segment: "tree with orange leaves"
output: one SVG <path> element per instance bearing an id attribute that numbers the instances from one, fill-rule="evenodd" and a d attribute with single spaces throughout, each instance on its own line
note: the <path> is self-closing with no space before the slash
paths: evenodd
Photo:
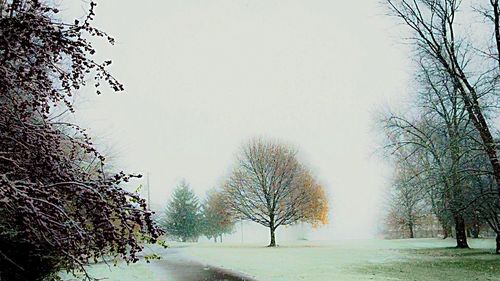
<path id="1" fill-rule="evenodd" d="M 203 219 L 203 234 L 209 239 L 214 239 L 214 242 L 217 242 L 217 237 L 219 237 L 221 243 L 223 234 L 228 234 L 233 232 L 233 228 L 235 223 L 235 219 L 233 213 L 226 207 L 224 195 L 220 190 L 216 189 L 211 189 L 208 193 L 205 201 L 202 207 Z"/>
<path id="2" fill-rule="evenodd" d="M 303 189 L 303 195 L 308 198 L 301 207 L 304 218 L 302 219 L 303 221 L 311 224 L 315 228 L 324 225 L 328 224 L 328 214 L 329 210 L 328 201 L 324 187 L 317 182 L 308 171 L 304 171 L 302 175 L 302 179 L 299 188 Z"/>

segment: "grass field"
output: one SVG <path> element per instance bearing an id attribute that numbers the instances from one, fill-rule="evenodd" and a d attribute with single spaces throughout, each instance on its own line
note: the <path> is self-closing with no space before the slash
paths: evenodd
<path id="1" fill-rule="evenodd" d="M 423 280 L 427 281 L 460 280 L 500 280 L 500 262 L 499 258 L 493 254 L 491 250 L 485 250 L 481 249 L 469 250 L 445 248 L 446 249 L 426 249 L 407 251 L 406 252 L 413 257 L 407 261 L 391 263 L 380 265 L 366 265 L 359 268 L 360 272 L 380 277 L 386 280 Z"/>
<path id="2" fill-rule="evenodd" d="M 137 263 L 128 265 L 121 263 L 115 266 L 111 265 L 100 264 L 89 266 L 87 269 L 89 275 L 99 280 L 108 281 L 176 281 L 167 274 L 150 263 L 149 264 L 143 261 Z M 76 281 L 81 279 L 63 273 L 61 276 L 64 281 Z"/>
<path id="3" fill-rule="evenodd" d="M 199 245 L 190 247 L 185 250 L 192 256 L 202 261 L 248 274 L 262 280 L 284 281 L 303 280 L 313 281 L 326 280 L 352 281 L 357 280 L 379 280 L 438 281 L 453 280 L 461 281 L 478 280 L 500 280 L 500 258 L 493 254 L 494 241 L 490 240 L 474 240 L 469 242 L 474 249 L 460 250 L 452 248 L 454 244 L 454 240 L 426 239 L 415 240 L 384 240 L 317 242 L 284 243 L 281 247 L 273 249 L 254 245 Z"/>
<path id="4" fill-rule="evenodd" d="M 317 281 L 321 280 L 344 281 L 390 280 L 411 281 L 445 281 L 500 280 L 500 257 L 493 254 L 494 241 L 483 239 L 473 240 L 469 242 L 473 249 L 454 249 L 454 240 L 428 239 L 415 239 L 413 240 L 372 240 L 321 242 L 304 241 L 282 244 L 276 248 L 267 248 L 261 245 L 235 244 L 176 244 L 164 254 L 163 261 L 156 261 L 149 264 L 142 262 L 130 266 L 120 265 L 110 268 L 101 264 L 90 267 L 90 273 L 97 277 L 110 281 L 130 281 L 134 280 L 149 281 L 176 281 L 165 267 L 167 260 L 192 260 L 242 273 L 263 281 L 294 281 L 298 280 Z M 181 261 L 176 267 L 183 266 Z"/>

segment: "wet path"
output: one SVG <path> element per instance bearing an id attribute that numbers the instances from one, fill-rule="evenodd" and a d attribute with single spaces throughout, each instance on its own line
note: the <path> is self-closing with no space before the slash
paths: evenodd
<path id="1" fill-rule="evenodd" d="M 153 267 L 157 275 L 161 275 L 165 274 L 165 280 L 184 281 L 256 281 L 255 279 L 248 276 L 246 276 L 227 270 L 203 264 L 199 262 L 191 260 L 182 254 L 182 249 L 176 248 L 169 248 L 169 249 L 157 251 L 162 257 L 162 259 L 157 261 L 151 262 L 150 266 Z"/>

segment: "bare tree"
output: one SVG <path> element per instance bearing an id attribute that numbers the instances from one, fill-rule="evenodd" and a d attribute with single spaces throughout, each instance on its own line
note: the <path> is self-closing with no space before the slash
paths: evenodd
<path id="1" fill-rule="evenodd" d="M 425 193 L 433 204 L 435 213 L 442 221 L 445 228 L 447 221 L 448 213 L 453 217 L 455 224 L 457 247 L 464 248 L 468 247 L 463 213 L 466 209 L 462 207 L 466 200 L 464 196 L 465 183 L 464 178 L 460 172 L 466 159 L 466 151 L 464 144 L 466 137 L 461 130 L 455 130 L 443 124 L 442 120 L 426 115 L 413 119 L 403 117 L 392 114 L 386 121 L 386 128 L 391 142 L 389 146 L 396 157 L 398 170 L 406 170 L 405 184 L 412 183 L 425 189 Z"/>
<path id="2" fill-rule="evenodd" d="M 500 13 L 498 0 L 470 2 L 472 9 L 468 11 L 463 6 L 461 0 L 387 0 L 388 5 L 395 16 L 399 18 L 412 30 L 414 35 L 413 40 L 419 57 L 425 65 L 431 67 L 442 77 L 447 76 L 455 89 L 472 125 L 477 132 L 477 139 L 490 165 L 489 174 L 494 181 L 495 200 L 489 194 L 476 193 L 477 197 L 464 206 L 474 205 L 487 198 L 486 202 L 498 202 L 493 204 L 480 205 L 479 210 L 493 221 L 499 220 L 495 206 L 500 202 L 500 163 L 498 157 L 498 144 L 493 138 L 492 114 L 491 109 L 497 109 L 498 85 L 500 70 Z M 470 28 L 471 24 L 465 24 L 473 11 L 478 12 L 487 19 L 483 25 L 473 25 L 480 27 L 471 32 L 462 28 Z M 462 176 L 470 177 L 480 175 L 484 175 L 484 171 L 474 171 L 473 166 L 469 173 L 463 173 Z M 472 38 L 474 34 L 491 33 L 487 40 Z M 500 233 L 497 232 L 497 252 L 500 252 Z M 478 187 L 472 189 L 478 192 Z"/>
<path id="3" fill-rule="evenodd" d="M 237 165 L 226 183 L 224 188 L 228 203 L 230 208 L 244 219 L 256 222 L 270 229 L 270 247 L 276 246 L 275 231 L 279 226 L 292 224 L 301 221 L 313 223 L 317 221 L 326 223 L 325 215 L 319 215 L 327 212 L 326 197 L 322 187 L 315 182 L 307 170 L 298 162 L 295 151 L 280 143 L 257 139 L 250 142 L 243 149 Z"/>
<path id="4" fill-rule="evenodd" d="M 490 167 L 486 155 L 482 157 L 476 157 L 475 159 L 471 159 L 474 169 L 474 173 L 470 173 L 467 178 L 470 188 L 466 191 L 472 195 L 467 196 L 472 199 L 467 204 L 467 205 L 471 211 L 472 221 L 472 225 L 474 229 L 474 235 L 478 236 L 481 225 L 485 223 L 487 225 L 496 233 L 496 253 L 500 255 L 500 202 L 496 194 L 496 184 Z"/>
<path id="5" fill-rule="evenodd" d="M 405 228 L 409 238 L 415 238 L 415 228 L 419 223 L 420 219 L 424 217 L 427 213 L 425 201 L 426 190 L 419 180 L 418 174 L 418 170 L 413 169 L 407 159 L 405 158 L 399 163 L 391 193 L 390 211 L 388 216 L 389 220 L 388 222 L 393 226 Z"/>
<path id="6" fill-rule="evenodd" d="M 500 198 L 500 164 L 497 153 L 497 145 L 494 140 L 491 128 L 486 113 L 493 94 L 497 92 L 500 69 L 500 46 L 499 9 L 497 0 L 489 1 L 491 7 L 479 10 L 491 21 L 490 27 L 494 34 L 494 42 L 486 42 L 485 46 L 474 46 L 471 38 L 460 37 L 459 26 L 456 22 L 458 17 L 467 13 L 460 11 L 462 1 L 458 0 L 386 0 L 392 12 L 404 22 L 413 32 L 415 45 L 419 54 L 424 56 L 428 59 L 424 63 L 438 65 L 442 74 L 449 76 L 450 80 L 457 91 L 471 122 L 479 134 L 482 146 L 488 157 L 496 184 L 497 194 Z M 467 32 L 461 34 L 471 34 Z"/>

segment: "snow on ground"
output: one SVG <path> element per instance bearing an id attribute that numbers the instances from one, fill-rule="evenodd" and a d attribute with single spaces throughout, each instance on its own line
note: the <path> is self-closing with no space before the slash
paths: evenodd
<path id="1" fill-rule="evenodd" d="M 87 268 L 89 275 L 99 280 L 114 281 L 174 281 L 169 276 L 160 271 L 162 270 L 143 261 L 140 262 L 133 264 L 127 266 L 125 263 L 121 263 L 115 266 L 111 265 L 100 264 L 92 265 Z M 80 280 L 73 277 L 68 274 L 61 274 L 63 281 L 73 281 Z"/>
<path id="2" fill-rule="evenodd" d="M 468 273 L 467 268 L 460 273 L 462 279 L 446 279 L 446 269 L 439 266 L 440 261 L 436 260 L 433 268 L 440 272 L 435 272 L 424 263 L 416 263 L 415 260 L 430 259 L 434 261 L 433 252 L 417 252 L 432 248 L 454 251 L 456 249 L 445 249 L 454 246 L 454 240 L 428 239 L 416 239 L 414 240 L 371 240 L 323 242 L 311 242 L 305 241 L 289 243 L 283 243 L 279 248 L 267 248 L 260 245 L 241 245 L 210 244 L 196 245 L 186 248 L 185 253 L 203 262 L 241 272 L 255 277 L 259 280 L 285 281 L 304 280 L 312 281 L 321 280 L 358 281 L 371 280 L 419 280 L 426 281 L 435 280 L 500 280 L 500 276 L 494 279 L 494 273 L 482 277 L 491 279 L 468 279 L 477 276 L 471 269 Z M 491 249 L 495 246 L 492 240 L 475 240 L 470 243 L 473 248 Z M 500 258 L 493 255 L 488 256 L 492 256 L 494 265 L 500 266 Z M 415 263 L 423 268 L 416 268 L 415 274 L 411 273 L 412 267 Z M 479 255 L 485 254 L 477 253 L 479 258 L 485 258 Z M 402 272 L 403 269 L 410 272 Z M 461 256 L 455 259 L 460 260 Z"/>
<path id="3" fill-rule="evenodd" d="M 260 244 L 173 243 L 171 248 L 165 251 L 158 250 L 164 259 L 147 264 L 142 262 L 128 266 L 122 264 L 110 268 L 103 264 L 90 266 L 88 271 L 96 277 L 104 278 L 108 281 L 176 281 L 191 280 L 184 275 L 192 265 L 209 265 L 252 276 L 261 281 L 296 281 L 300 280 L 315 281 L 366 281 L 370 280 L 429 281 L 443 281 L 500 280 L 500 257 L 493 254 L 494 241 L 489 239 L 471 239 L 470 244 L 474 249 L 459 250 L 452 248 L 455 244 L 453 239 L 414 239 L 410 240 L 353 240 L 321 242 L 307 241 L 283 242 L 278 248 L 268 248 Z"/>

